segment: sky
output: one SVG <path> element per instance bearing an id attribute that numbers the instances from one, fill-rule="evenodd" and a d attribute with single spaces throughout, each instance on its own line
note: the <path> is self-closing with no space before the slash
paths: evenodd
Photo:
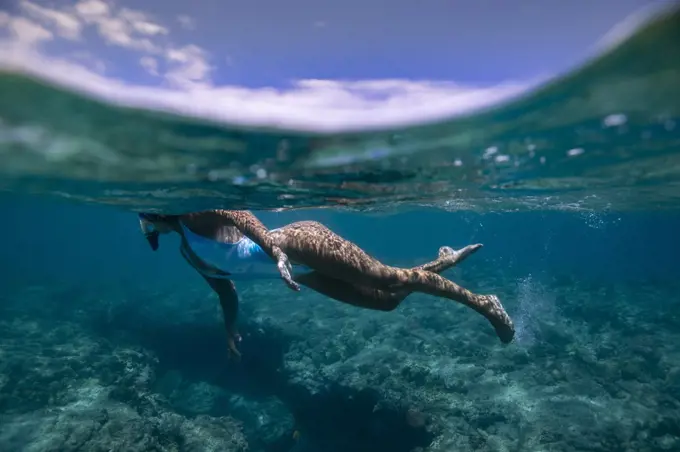
<path id="1" fill-rule="evenodd" d="M 12 0 L 0 9 L 0 68 L 27 71 L 114 102 L 165 109 L 222 120 L 325 130 L 430 120 L 499 102 L 578 65 L 595 52 L 596 47 L 612 29 L 641 8 L 665 1 L 635 0 L 560 1 L 556 0 L 342 0 L 191 0 Z"/>

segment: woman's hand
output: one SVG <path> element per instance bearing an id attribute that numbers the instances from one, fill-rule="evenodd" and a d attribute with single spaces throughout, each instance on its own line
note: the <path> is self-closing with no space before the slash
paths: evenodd
<path id="1" fill-rule="evenodd" d="M 300 291 L 300 286 L 293 280 L 292 273 L 292 266 L 289 260 L 287 255 L 277 246 L 273 246 L 272 249 L 274 256 L 277 261 L 277 266 L 282 278 L 291 289 L 295 291 Z"/>

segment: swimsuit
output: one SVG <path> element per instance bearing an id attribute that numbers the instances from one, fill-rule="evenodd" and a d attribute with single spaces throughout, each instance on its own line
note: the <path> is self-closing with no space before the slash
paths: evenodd
<path id="1" fill-rule="evenodd" d="M 240 280 L 267 279 L 280 278 L 281 276 L 275 261 L 265 253 L 263 249 L 249 238 L 245 236 L 233 243 L 224 243 L 196 234 L 180 222 L 186 241 L 193 252 L 202 262 L 215 269 L 206 269 L 198 267 L 196 269 L 205 276 L 214 278 Z M 196 259 L 188 256 L 183 246 L 182 253 L 191 263 Z M 310 271 L 305 266 L 294 266 L 304 271 Z"/>

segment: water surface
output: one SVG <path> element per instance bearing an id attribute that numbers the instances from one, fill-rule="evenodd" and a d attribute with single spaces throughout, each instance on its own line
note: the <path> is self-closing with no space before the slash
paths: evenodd
<path id="1" fill-rule="evenodd" d="M 4 189 L 52 194 L 80 201 L 115 204 L 131 209 L 195 210 L 225 203 L 235 208 L 266 209 L 270 208 L 350 205 L 385 210 L 403 203 L 437 205 L 451 210 L 606 209 L 673 208 L 677 202 L 680 89 L 680 8 L 670 8 L 641 24 L 634 33 L 571 71 L 524 92 L 511 89 L 497 103 L 435 122 L 395 127 L 366 127 L 314 124 L 264 118 L 241 125 L 239 113 L 219 106 L 203 111 L 188 98 L 160 98 L 152 93 L 100 82 L 78 85 L 77 76 L 63 77 L 61 72 L 10 58 L 0 60 L 0 148 Z"/>

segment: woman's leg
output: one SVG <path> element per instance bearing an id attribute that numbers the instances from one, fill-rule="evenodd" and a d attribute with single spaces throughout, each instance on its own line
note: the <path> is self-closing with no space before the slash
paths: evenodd
<path id="1" fill-rule="evenodd" d="M 333 299 L 356 306 L 375 310 L 388 311 L 396 309 L 411 292 L 402 290 L 398 291 L 390 291 L 350 284 L 344 281 L 314 271 L 294 277 L 295 281 Z M 449 247 L 441 247 L 439 251 L 439 257 L 435 260 L 413 268 L 440 273 L 456 265 L 480 248 L 481 244 L 467 246 L 457 251 Z"/>
<path id="2" fill-rule="evenodd" d="M 273 244 L 279 246 L 292 262 L 300 263 L 318 272 L 353 285 L 392 292 L 420 292 L 453 300 L 468 306 L 484 316 L 494 327 L 501 341 L 505 343 L 510 342 L 514 335 L 513 323 L 496 296 L 475 294 L 433 272 L 421 269 L 403 269 L 385 265 L 365 252 L 355 244 L 339 236 L 320 223 L 308 221 L 291 223 L 284 227 L 269 232 Z"/>
<path id="3" fill-rule="evenodd" d="M 228 346 L 230 355 L 237 359 L 240 358 L 241 355 L 236 345 L 241 339 L 237 327 L 237 322 L 239 303 L 238 293 L 233 282 L 227 279 L 215 278 L 210 277 L 200 274 L 218 296 L 223 316 L 224 323 L 227 333 Z"/>

